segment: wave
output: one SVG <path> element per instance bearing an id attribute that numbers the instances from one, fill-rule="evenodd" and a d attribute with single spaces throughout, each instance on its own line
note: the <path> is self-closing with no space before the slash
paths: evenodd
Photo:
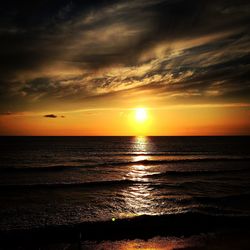
<path id="1" fill-rule="evenodd" d="M 241 193 L 239 194 L 235 194 L 222 196 L 216 197 L 193 197 L 193 200 L 196 201 L 204 203 L 221 203 L 219 204 L 225 203 L 229 203 L 238 204 L 241 202 L 246 202 L 250 203 L 250 193 Z"/>
<path id="2" fill-rule="evenodd" d="M 66 183 L 68 182 L 62 183 L 45 183 L 23 184 L 0 184 L 0 191 L 17 190 L 24 190 L 47 189 L 58 189 L 81 188 L 87 188 L 114 187 L 121 187 L 133 185 L 145 185 L 150 186 L 158 190 L 165 189 L 184 189 L 189 188 L 193 186 L 198 186 L 207 185 L 207 182 L 203 181 L 187 181 L 171 183 L 156 182 L 145 180 L 120 179 L 122 180 L 93 181 L 76 183 Z"/>
<path id="3" fill-rule="evenodd" d="M 175 202 L 179 205 L 183 206 L 187 206 L 188 209 L 192 208 L 192 210 L 195 209 L 200 212 L 202 211 L 208 214 L 220 214 L 227 215 L 238 214 L 243 214 L 246 212 L 250 215 L 250 193 L 243 193 L 241 194 L 228 194 L 216 196 L 216 194 L 213 196 L 205 196 L 179 197 L 161 198 L 166 202 Z"/>
<path id="4" fill-rule="evenodd" d="M 246 173 L 250 172 L 250 169 L 244 168 L 240 168 L 242 169 L 238 169 L 224 170 L 226 169 L 220 170 L 204 170 L 186 171 L 172 171 L 170 170 L 165 172 L 153 174 L 150 174 L 143 177 L 154 178 L 167 177 L 169 176 L 178 177 L 201 176 L 220 175 L 229 174 L 233 174 L 242 173 L 242 172 Z"/>
<path id="5" fill-rule="evenodd" d="M 31 172 L 46 172 L 51 171 L 49 172 L 56 171 L 73 170 L 79 169 L 79 166 L 69 165 L 50 165 L 52 166 L 40 167 L 31 167 L 29 166 L 19 167 L 5 166 L 0 168 L 0 173 L 7 173 L 24 172 L 22 173 Z"/>
<path id="6" fill-rule="evenodd" d="M 166 157 L 173 156 L 190 156 L 194 155 L 196 156 L 213 155 L 212 153 L 210 154 L 206 152 L 182 152 L 178 153 L 180 152 L 123 152 L 125 153 L 117 152 L 106 152 L 102 153 L 98 152 L 98 154 L 92 154 L 84 155 L 83 154 L 83 158 L 80 158 L 73 159 L 72 162 L 88 162 L 90 157 L 95 158 L 102 158 L 109 159 L 115 157 L 113 158 L 126 157 L 138 157 L 142 156 L 144 157 L 148 156 L 152 157 L 157 156 L 168 156 Z M 85 157 L 87 157 L 87 159 L 84 158 Z"/>
<path id="7" fill-rule="evenodd" d="M 157 236 L 186 236 L 203 233 L 227 230 L 245 230 L 249 228 L 250 218 L 249 216 L 225 215 L 210 215 L 198 212 L 184 212 L 184 213 L 157 215 L 144 215 L 127 218 L 118 218 L 114 221 L 110 219 L 106 221 L 88 221 L 76 224 L 66 225 L 52 225 L 29 229 L 20 229 L 4 231 L 5 230 L 0 230 L 0 242 L 9 246 L 32 241 L 37 244 L 41 242 L 64 242 L 84 240 L 114 240 L 140 238 L 145 239 Z"/>
<path id="8" fill-rule="evenodd" d="M 30 189 L 28 190 L 41 189 L 45 189 L 66 188 L 79 188 L 104 187 L 117 187 L 117 186 L 121 187 L 123 186 L 142 183 L 142 182 L 126 179 L 122 180 L 118 180 L 100 181 L 91 182 L 77 183 L 47 183 L 27 184 L 14 184 L 0 185 L 0 191 L 13 190 Z"/>
<path id="9" fill-rule="evenodd" d="M 159 165 L 169 163 L 179 163 L 206 162 L 213 162 L 238 161 L 250 161 L 250 158 L 244 158 L 226 157 L 215 157 L 213 158 L 207 157 L 205 158 L 188 158 L 182 159 L 184 158 L 176 159 L 172 159 L 154 160 L 142 160 L 134 161 L 118 162 L 114 162 L 101 164 L 98 166 L 103 165 L 103 166 L 110 165 L 114 166 L 113 165 L 117 166 L 120 165 L 133 165 L 138 164 L 147 165 L 151 165 L 155 164 Z"/>
<path id="10" fill-rule="evenodd" d="M 246 158 L 242 157 L 241 158 L 229 157 L 213 157 L 215 158 L 209 157 L 205 157 L 207 158 L 189 158 L 171 159 L 155 160 L 151 160 L 145 159 L 147 160 L 129 161 L 118 161 L 114 162 L 96 163 L 89 164 L 78 166 L 80 165 L 54 165 L 43 167 L 33 167 L 27 166 L 21 167 L 5 166 L 0 168 L 0 173 L 21 172 L 36 172 L 57 171 L 74 170 L 84 168 L 106 167 L 113 166 L 129 166 L 138 164 L 143 165 L 155 165 L 174 164 L 183 163 L 216 162 L 246 162 L 250 161 L 250 158 Z"/>
<path id="11" fill-rule="evenodd" d="M 164 152 L 150 152 L 146 151 L 144 152 L 102 152 L 98 154 L 91 154 L 85 155 L 89 158 L 90 156 L 95 157 L 116 157 L 129 156 L 127 157 L 149 156 L 153 157 L 154 156 L 193 156 L 191 155 L 199 156 L 203 156 L 207 155 L 211 156 L 214 155 L 214 152 L 195 151 L 185 152 L 168 151 Z M 85 162 L 89 160 L 87 159 L 77 158 L 79 159 L 74 159 L 73 162 Z"/>

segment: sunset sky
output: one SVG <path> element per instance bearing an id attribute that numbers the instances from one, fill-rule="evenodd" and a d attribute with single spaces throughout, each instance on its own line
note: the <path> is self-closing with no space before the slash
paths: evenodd
<path id="1" fill-rule="evenodd" d="M 101 1 L 37 0 L 32 3 L 24 1 L 5 1 L 1 3 L 0 16 L 0 135 L 239 135 L 250 134 L 250 1 L 215 0 L 211 1 L 201 0 L 165 0 Z M 138 118 L 138 109 L 145 113 L 143 119 Z"/>

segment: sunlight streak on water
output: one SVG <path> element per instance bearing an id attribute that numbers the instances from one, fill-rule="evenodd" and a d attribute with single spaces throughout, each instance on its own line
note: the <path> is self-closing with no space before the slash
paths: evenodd
<path id="1" fill-rule="evenodd" d="M 144 177 L 148 175 L 148 173 L 147 168 L 148 170 L 149 166 L 145 167 L 144 165 L 132 165 L 131 167 L 130 165 L 130 170 L 127 175 L 128 178 L 133 180 L 136 181 L 149 181 L 147 180 L 149 179 Z"/>
<path id="2" fill-rule="evenodd" d="M 148 147 L 149 139 L 147 137 L 143 136 L 137 136 L 139 137 L 135 137 L 134 140 L 134 144 L 133 151 L 138 152 L 138 151 L 141 152 L 146 152 L 148 151 Z"/>
<path id="3" fill-rule="evenodd" d="M 141 161 L 148 160 L 150 157 L 146 155 L 140 155 L 136 156 L 133 156 L 133 159 L 132 157 L 133 161 L 138 162 L 136 161 Z"/>
<path id="4" fill-rule="evenodd" d="M 143 183 L 144 184 L 140 184 L 134 185 L 125 190 L 124 190 L 123 194 L 125 198 L 125 202 L 127 207 L 127 211 L 129 211 L 135 214 L 141 215 L 142 214 L 153 214 L 152 211 L 154 204 L 153 198 L 151 193 L 154 189 L 148 185 Z"/>
<path id="5" fill-rule="evenodd" d="M 135 214 L 152 214 L 152 209 L 154 205 L 152 192 L 153 188 L 149 186 L 146 182 L 148 181 L 147 176 L 151 173 L 147 170 L 152 166 L 145 166 L 142 164 L 138 164 L 134 163 L 136 164 L 129 166 L 129 171 L 126 177 L 135 181 L 145 182 L 145 183 L 137 184 L 129 187 L 122 192 L 125 198 L 125 202 L 128 210 Z M 144 154 L 148 152 L 148 137 L 135 137 L 133 146 L 133 150 Z M 150 159 L 150 156 L 145 155 L 132 156 L 132 161 L 136 162 Z"/>

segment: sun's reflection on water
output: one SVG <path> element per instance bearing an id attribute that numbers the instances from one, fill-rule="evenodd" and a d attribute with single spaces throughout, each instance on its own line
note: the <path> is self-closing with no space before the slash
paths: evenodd
<path id="1" fill-rule="evenodd" d="M 133 151 L 136 152 L 146 152 L 148 151 L 148 147 L 149 141 L 148 137 L 142 136 L 137 136 L 139 137 L 134 137 L 133 146 Z"/>
<path id="2" fill-rule="evenodd" d="M 129 172 L 128 172 L 126 177 L 132 180 L 137 181 L 142 181 L 146 182 L 148 180 L 147 177 L 148 173 L 147 168 L 149 168 L 143 165 L 133 165 L 129 167 Z"/>
<path id="3" fill-rule="evenodd" d="M 148 151 L 148 146 L 149 142 L 148 138 L 143 136 L 138 136 L 140 137 L 135 137 L 133 142 L 133 146 L 132 150 L 135 155 L 133 155 L 131 161 L 135 163 L 134 164 L 129 166 L 127 177 L 133 180 L 142 181 L 147 181 L 147 175 L 149 174 L 148 169 L 151 167 L 142 163 L 144 162 L 142 161 L 146 161 L 150 159 L 150 156 L 147 155 Z"/>
<path id="4" fill-rule="evenodd" d="M 154 189 L 148 185 L 149 184 L 143 183 L 141 184 L 137 184 L 129 187 L 125 190 L 124 190 L 123 194 L 125 198 L 126 208 L 127 206 L 127 211 L 130 213 L 139 215 L 144 214 L 152 214 L 153 203 L 153 199 L 151 193 Z"/>
<path id="5" fill-rule="evenodd" d="M 132 157 L 134 158 L 132 160 L 136 162 L 138 161 L 142 161 L 150 159 L 149 158 L 149 156 L 145 155 L 137 155 Z"/>
<path id="6" fill-rule="evenodd" d="M 137 182 L 124 190 L 123 193 L 127 210 L 128 211 L 134 214 L 152 214 L 152 209 L 154 204 L 153 201 L 153 197 L 152 193 L 154 188 L 148 183 L 148 177 L 150 173 L 149 169 L 152 167 L 149 165 L 145 165 L 142 161 L 150 160 L 150 156 L 147 155 L 149 151 L 149 140 L 147 137 L 143 137 L 135 137 L 133 143 L 133 147 L 132 149 L 135 154 L 132 158 L 133 165 L 128 166 L 128 172 L 126 178 Z"/>

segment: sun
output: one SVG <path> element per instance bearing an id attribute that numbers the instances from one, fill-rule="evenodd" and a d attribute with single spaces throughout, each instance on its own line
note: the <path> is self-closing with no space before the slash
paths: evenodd
<path id="1" fill-rule="evenodd" d="M 147 112 L 145 108 L 136 108 L 135 111 L 135 117 L 138 122 L 143 122 L 147 120 L 148 116 Z"/>

